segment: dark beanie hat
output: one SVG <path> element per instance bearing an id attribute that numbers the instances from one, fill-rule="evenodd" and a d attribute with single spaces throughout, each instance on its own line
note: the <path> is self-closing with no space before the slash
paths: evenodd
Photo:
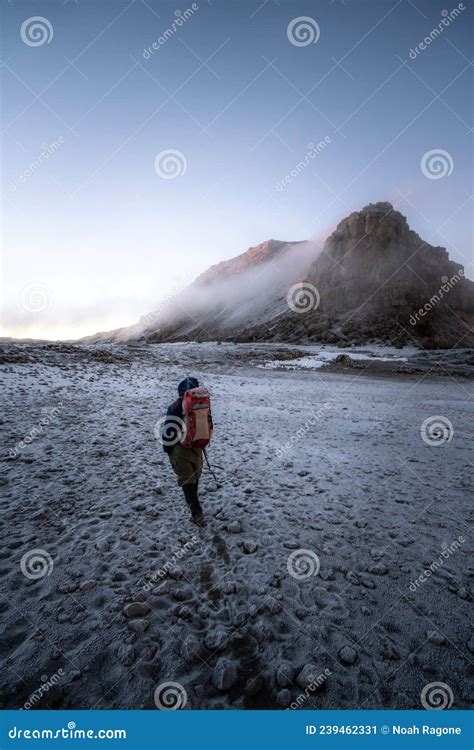
<path id="1" fill-rule="evenodd" d="M 178 393 L 181 398 L 187 390 L 195 388 L 199 386 L 199 383 L 197 379 L 193 377 L 187 377 L 179 383 L 178 388 Z"/>

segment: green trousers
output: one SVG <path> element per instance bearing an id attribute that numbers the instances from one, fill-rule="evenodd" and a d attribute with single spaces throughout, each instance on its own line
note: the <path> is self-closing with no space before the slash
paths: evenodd
<path id="1" fill-rule="evenodd" d="M 188 448 L 178 444 L 173 447 L 173 449 L 169 455 L 172 468 L 178 479 L 179 486 L 194 484 L 198 482 L 202 471 L 203 461 L 202 448 Z"/>

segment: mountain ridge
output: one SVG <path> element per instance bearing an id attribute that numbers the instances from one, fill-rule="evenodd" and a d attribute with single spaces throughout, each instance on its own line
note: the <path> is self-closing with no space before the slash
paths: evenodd
<path id="1" fill-rule="evenodd" d="M 430 245 L 409 227 L 407 219 L 388 202 L 372 203 L 342 219 L 326 240 L 322 249 L 312 241 L 284 242 L 272 239 L 250 248 L 241 254 L 212 266 L 154 315 L 144 316 L 148 322 L 82 339 L 89 342 L 133 340 L 139 338 L 152 342 L 199 340 L 274 341 L 293 343 L 316 342 L 345 345 L 375 342 L 390 343 L 399 346 L 412 342 L 426 348 L 445 348 L 474 345 L 474 283 L 465 277 L 463 266 L 451 260 L 446 248 Z"/>

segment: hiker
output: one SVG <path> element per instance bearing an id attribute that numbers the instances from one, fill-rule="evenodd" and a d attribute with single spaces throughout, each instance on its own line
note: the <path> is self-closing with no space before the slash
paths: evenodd
<path id="1" fill-rule="evenodd" d="M 203 463 L 203 451 L 210 440 L 213 426 L 210 408 L 210 397 L 207 389 L 199 387 L 199 381 L 194 377 L 187 377 L 179 383 L 178 390 L 179 398 L 168 407 L 166 418 L 162 427 L 162 445 L 169 458 L 173 470 L 178 478 L 178 484 L 182 488 L 186 502 L 190 508 L 193 522 L 200 526 L 203 526 L 203 513 L 198 497 L 198 485 Z"/>

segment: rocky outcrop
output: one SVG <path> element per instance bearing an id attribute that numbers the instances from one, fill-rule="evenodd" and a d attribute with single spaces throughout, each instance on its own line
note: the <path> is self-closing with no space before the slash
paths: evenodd
<path id="1" fill-rule="evenodd" d="M 378 339 L 395 343 L 408 343 L 416 341 L 426 347 L 462 346 L 473 345 L 474 283 L 464 278 L 463 266 L 450 260 L 446 249 L 432 246 L 422 240 L 408 225 L 406 218 L 388 203 L 376 203 L 352 214 L 342 221 L 326 242 L 323 252 L 312 265 L 306 280 L 320 291 L 320 305 L 304 318 L 307 334 L 331 341 L 348 341 L 360 343 Z"/>

